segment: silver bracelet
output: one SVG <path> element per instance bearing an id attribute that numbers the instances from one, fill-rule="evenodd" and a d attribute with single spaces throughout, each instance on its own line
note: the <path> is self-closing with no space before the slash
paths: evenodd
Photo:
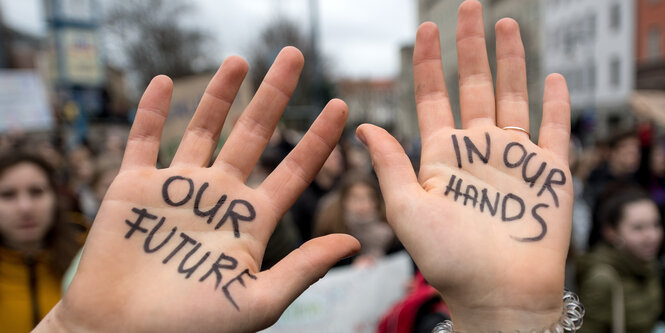
<path id="1" fill-rule="evenodd" d="M 562 314 L 559 320 L 550 327 L 542 330 L 543 333 L 552 333 L 575 332 L 581 328 L 585 311 L 583 306 L 576 294 L 564 289 Z M 453 324 L 449 319 L 440 323 L 433 329 L 432 333 L 454 333 Z M 537 328 L 527 331 L 536 333 L 540 332 Z M 518 333 L 521 331 L 515 329 L 513 332 Z"/>

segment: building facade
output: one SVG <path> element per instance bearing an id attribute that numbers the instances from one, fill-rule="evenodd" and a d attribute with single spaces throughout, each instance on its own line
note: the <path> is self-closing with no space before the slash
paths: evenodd
<path id="1" fill-rule="evenodd" d="M 631 119 L 629 109 L 629 97 L 635 86 L 635 49 L 634 45 L 635 25 L 635 0 L 614 0 L 606 1 L 584 0 L 553 0 L 542 2 L 543 32 L 543 42 L 544 68 L 546 73 L 557 72 L 562 74 L 566 77 L 571 96 L 573 120 L 583 117 L 592 120 L 597 137 L 605 137 L 614 130 L 631 125 Z"/>
<path id="2" fill-rule="evenodd" d="M 665 0 L 637 0 L 636 53 L 636 64 L 637 68 L 636 85 L 637 89 L 661 90 L 665 90 Z"/>
<path id="3" fill-rule="evenodd" d="M 347 104 L 350 111 L 347 123 L 353 125 L 368 122 L 387 128 L 393 128 L 397 120 L 397 97 L 395 80 L 387 79 L 378 79 L 360 80 L 346 79 L 336 82 L 336 88 L 338 97 L 344 100 Z"/>

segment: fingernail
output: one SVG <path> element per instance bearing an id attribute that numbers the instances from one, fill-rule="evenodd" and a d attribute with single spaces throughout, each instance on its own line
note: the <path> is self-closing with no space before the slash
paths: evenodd
<path id="1" fill-rule="evenodd" d="M 368 146 L 367 143 L 364 133 L 361 131 L 356 131 L 356 137 L 366 146 Z"/>

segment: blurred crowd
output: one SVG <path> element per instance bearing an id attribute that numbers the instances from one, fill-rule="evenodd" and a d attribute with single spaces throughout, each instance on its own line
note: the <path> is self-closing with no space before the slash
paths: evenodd
<path id="1" fill-rule="evenodd" d="M 566 284 L 568 288 L 577 290 L 587 310 L 582 332 L 626 331 L 631 332 L 653 332 L 658 322 L 663 320 L 663 288 L 664 256 L 661 247 L 663 235 L 662 218 L 665 207 L 665 138 L 656 135 L 657 129 L 646 123 L 642 123 L 629 130 L 615 130 L 604 140 L 600 140 L 591 147 L 583 148 L 579 139 L 573 136 L 570 143 L 570 166 L 574 182 L 574 192 L 573 225 Z"/>
<path id="2" fill-rule="evenodd" d="M 663 288 L 662 215 L 665 209 L 665 138 L 658 137 L 652 127 L 641 125 L 631 130 L 613 132 L 611 136 L 585 147 L 575 135 L 570 142 L 570 166 L 574 181 L 573 225 L 566 277 L 567 288 L 577 291 L 587 309 L 583 332 L 608 332 L 615 326 L 633 332 L 652 332 L 658 320 L 663 320 Z M 72 275 L 71 263 L 82 245 L 106 190 L 119 170 L 126 137 L 112 132 L 97 144 L 83 143 L 62 150 L 62 142 L 15 133 L 0 136 L 0 332 L 28 332 L 57 302 Z M 366 150 L 349 129 L 310 185 L 280 222 L 268 244 L 262 266 L 266 270 L 310 238 L 332 233 L 350 233 L 362 243 L 362 252 L 341 262 L 337 266 L 370 267 L 385 256 L 403 249 L 387 223 L 384 202 Z M 404 299 L 386 314 L 376 330 L 380 332 L 430 332 L 434 325 L 449 315 L 445 303 L 417 272 Z M 273 170 L 295 145 L 302 134 L 278 127 L 248 181 L 248 186 L 256 186 Z M 403 145 L 417 168 L 420 147 L 416 141 Z"/>

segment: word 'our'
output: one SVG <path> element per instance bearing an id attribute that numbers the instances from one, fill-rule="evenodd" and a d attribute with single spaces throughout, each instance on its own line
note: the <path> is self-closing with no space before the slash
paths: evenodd
<path id="1" fill-rule="evenodd" d="M 511 168 L 521 168 L 521 174 L 523 181 L 533 187 L 540 177 L 546 174 L 544 181 L 537 193 L 538 198 L 547 191 L 551 196 L 556 207 L 560 206 L 557 194 L 552 185 L 563 185 L 567 182 L 565 174 L 560 168 L 552 168 L 547 172 L 545 172 L 548 164 L 545 160 L 538 165 L 533 159 L 538 155 L 534 152 L 528 153 L 524 145 L 518 142 L 512 142 L 506 145 L 503 154 L 503 162 L 506 167 Z M 489 134 L 485 132 L 485 145 L 484 149 L 478 147 L 468 136 L 464 136 L 463 140 L 466 150 L 468 163 L 473 164 L 476 158 L 486 165 L 489 162 L 491 153 L 491 139 Z M 462 156 L 459 141 L 456 135 L 451 136 L 458 167 L 462 169 Z"/>
<path id="2" fill-rule="evenodd" d="M 195 184 L 191 178 L 180 176 L 172 176 L 165 181 L 162 188 L 162 195 L 164 202 L 171 206 L 177 207 L 185 205 L 192 199 L 195 188 Z M 237 199 L 231 201 L 227 207 L 225 212 L 214 227 L 216 231 L 229 220 L 231 220 L 235 238 L 240 238 L 239 223 L 241 221 L 252 222 L 256 216 L 255 209 L 247 200 Z M 196 216 L 203 217 L 207 217 L 206 223 L 211 224 L 222 206 L 224 205 L 227 199 L 227 194 L 221 195 L 214 206 L 206 211 L 202 211 L 200 207 L 202 198 L 210 184 L 205 181 L 198 190 L 194 199 L 193 212 Z M 175 182 L 184 183 L 187 187 L 186 193 L 183 198 L 179 198 L 174 199 L 169 189 Z M 239 211 L 240 207 L 244 207 L 245 212 Z"/>

